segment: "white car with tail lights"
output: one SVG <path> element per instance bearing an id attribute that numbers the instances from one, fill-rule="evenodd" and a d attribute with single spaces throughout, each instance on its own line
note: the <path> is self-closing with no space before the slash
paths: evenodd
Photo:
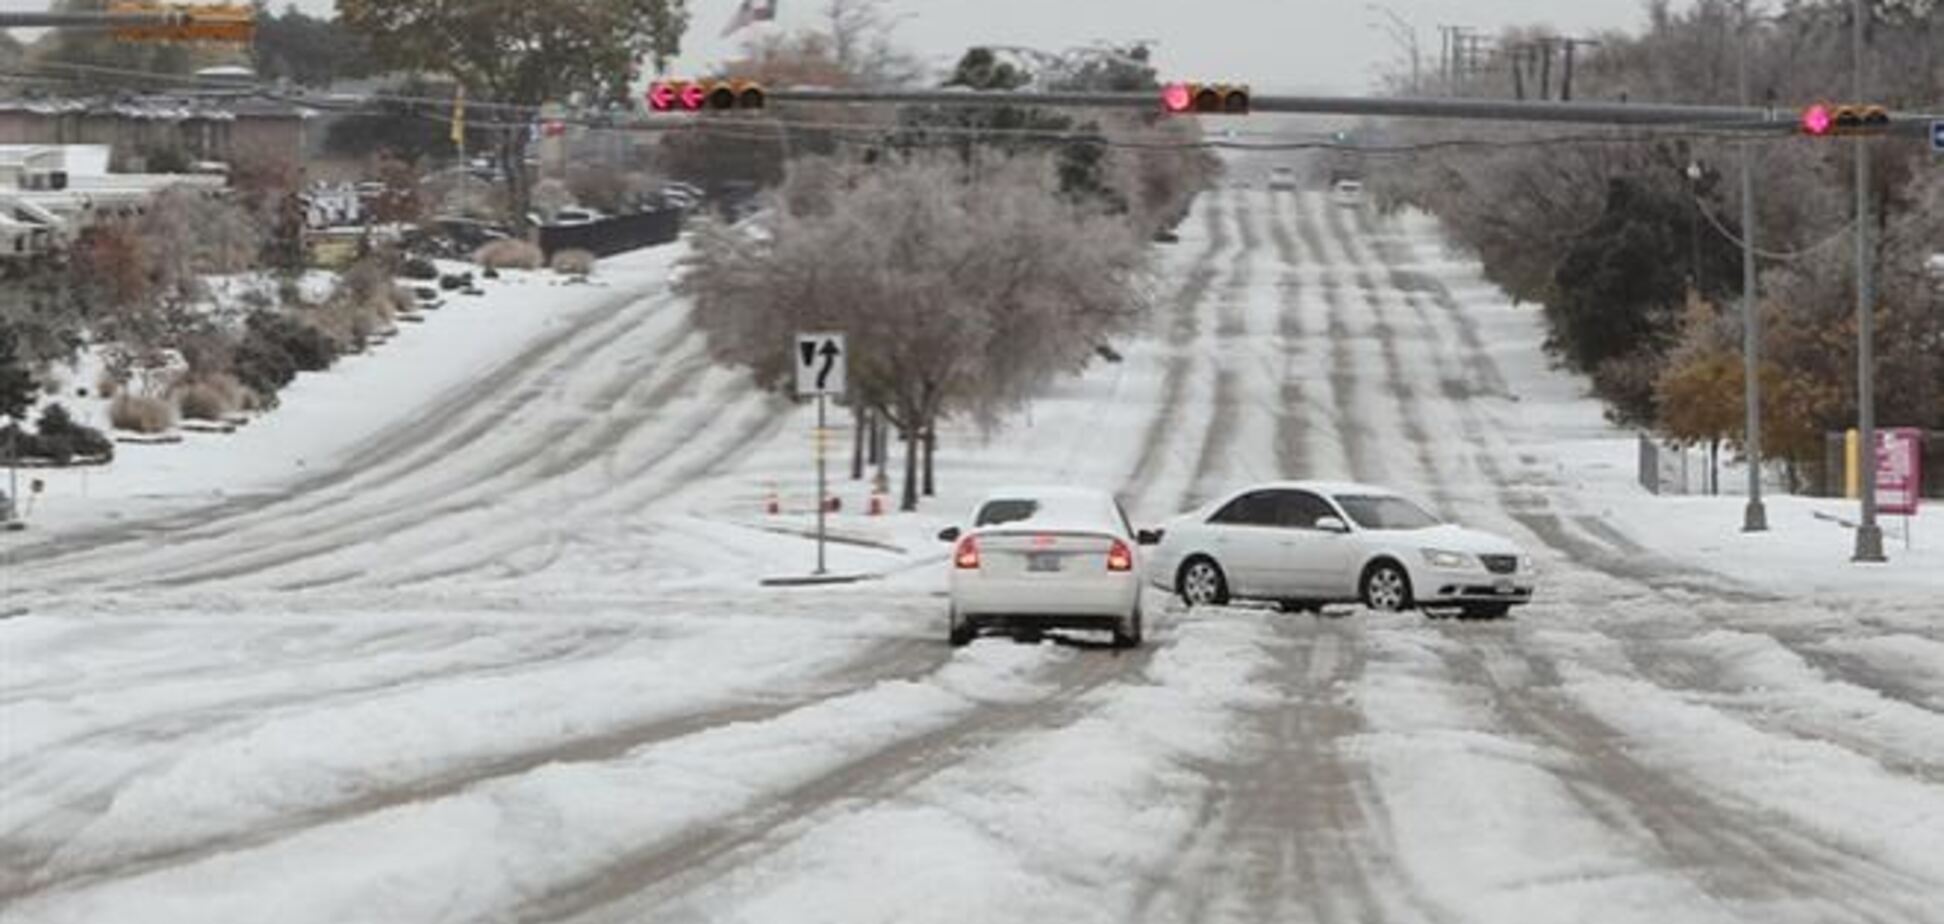
<path id="1" fill-rule="evenodd" d="M 1270 600 L 1290 610 L 1316 610 L 1329 603 L 1360 602 L 1376 611 L 1454 610 L 1472 618 L 1498 618 L 1532 598 L 1537 577 L 1532 558 L 1508 539 L 1443 522 L 1406 497 L 1384 488 L 1350 483 L 1284 482 L 1251 487 L 1232 493 L 1170 523 L 1162 532 L 1139 537 L 1158 544 L 1149 561 L 1150 581 L 1178 594 L 1189 605 L 1222 605 L 1236 599 Z"/>
<path id="2" fill-rule="evenodd" d="M 1137 538 L 1119 504 L 1107 492 L 1063 487 L 1031 487 L 993 492 L 977 505 L 968 528 L 953 527 L 940 532 L 940 540 L 951 543 L 949 637 L 953 645 L 965 645 L 987 628 L 1035 631 L 1045 628 L 1097 629 L 1112 632 L 1117 647 L 1139 646 L 1143 633 Z"/>

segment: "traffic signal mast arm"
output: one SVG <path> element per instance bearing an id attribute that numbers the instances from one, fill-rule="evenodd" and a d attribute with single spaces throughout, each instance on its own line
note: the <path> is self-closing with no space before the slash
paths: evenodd
<path id="1" fill-rule="evenodd" d="M 1477 99 L 1303 96 L 1252 94 L 1248 106 L 1254 113 L 1360 115 L 1461 120 L 1633 126 L 1678 126 L 1785 135 L 1800 130 L 1796 112 L 1752 107 L 1572 101 L 1525 101 Z M 950 90 L 771 89 L 767 97 L 776 102 L 863 104 L 914 104 L 956 106 L 1030 105 L 1058 108 L 1115 108 L 1165 112 L 1167 103 L 1158 93 L 1056 93 Z M 1890 133 L 1922 133 L 1937 116 L 1909 113 L 1888 113 Z M 1216 116 L 1222 113 L 1185 113 Z"/>

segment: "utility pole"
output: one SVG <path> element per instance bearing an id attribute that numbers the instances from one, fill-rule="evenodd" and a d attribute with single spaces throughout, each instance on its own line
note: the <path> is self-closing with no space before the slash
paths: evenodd
<path id="1" fill-rule="evenodd" d="M 1744 514 L 1743 532 L 1766 532 L 1768 527 L 1762 495 L 1761 389 L 1760 382 L 1761 322 L 1757 300 L 1757 277 L 1755 259 L 1756 215 L 1751 143 L 1745 139 L 1738 144 L 1741 176 L 1743 276 L 1742 310 L 1744 333 L 1744 366 L 1746 415 L 1745 446 L 1748 468 L 1748 493 Z M 1748 52 L 1748 2 L 1743 0 L 1738 76 L 1740 104 L 1747 107 L 1750 98 Z"/>
<path id="2" fill-rule="evenodd" d="M 1572 100 L 1573 81 L 1575 70 L 1575 53 L 1577 48 L 1582 46 L 1593 47 L 1601 44 L 1596 40 L 1567 38 L 1563 40 L 1564 48 L 1564 65 L 1561 101 L 1568 101 Z"/>
<path id="3" fill-rule="evenodd" d="M 1551 74 L 1553 55 L 1553 41 L 1549 38 L 1540 38 L 1537 43 L 1536 51 L 1539 56 L 1540 94 L 1541 99 L 1551 99 Z"/>
<path id="4" fill-rule="evenodd" d="M 1853 140 L 1855 154 L 1857 283 L 1858 305 L 1858 388 L 1860 449 L 1861 521 L 1857 529 L 1853 560 L 1857 562 L 1885 562 L 1882 533 L 1877 520 L 1876 474 L 1877 466 L 1874 397 L 1874 294 L 1872 289 L 1869 192 L 1870 178 L 1868 137 L 1860 135 Z M 1865 99 L 1865 36 L 1867 0 L 1853 0 L 1853 63 L 1854 97 L 1860 101 Z"/>
<path id="5" fill-rule="evenodd" d="M 1421 73 L 1421 57 L 1417 31 L 1410 23 L 1394 10 L 1380 3 L 1369 2 L 1364 5 L 1368 10 L 1379 13 L 1390 20 L 1391 26 L 1385 29 L 1397 43 L 1405 47 L 1410 56 L 1412 71 L 1411 88 L 1413 94 L 1422 94 Z"/>

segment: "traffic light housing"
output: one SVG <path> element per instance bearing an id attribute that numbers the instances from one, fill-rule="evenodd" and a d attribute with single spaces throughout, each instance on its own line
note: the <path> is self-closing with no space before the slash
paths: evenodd
<path id="1" fill-rule="evenodd" d="M 1802 133 L 1811 137 L 1862 136 L 1883 134 L 1890 128 L 1891 119 L 1887 109 L 1879 105 L 1848 104 L 1836 105 L 1817 103 L 1803 109 L 1800 124 Z"/>
<path id="2" fill-rule="evenodd" d="M 245 4 L 209 4 L 171 5 L 124 3 L 112 6 L 108 12 L 120 14 L 152 14 L 155 22 L 117 26 L 113 35 L 119 41 L 140 43 L 213 42 L 247 44 L 255 40 L 256 16 L 253 6 Z"/>
<path id="3" fill-rule="evenodd" d="M 756 111 L 766 109 L 767 93 L 762 84 L 744 80 L 664 80 L 652 82 L 645 98 L 651 112 Z"/>
<path id="4" fill-rule="evenodd" d="M 1177 83 L 1164 86 L 1162 96 L 1163 110 L 1171 114 L 1210 114 L 1247 115 L 1251 109 L 1251 93 L 1247 85 L 1220 84 Z"/>

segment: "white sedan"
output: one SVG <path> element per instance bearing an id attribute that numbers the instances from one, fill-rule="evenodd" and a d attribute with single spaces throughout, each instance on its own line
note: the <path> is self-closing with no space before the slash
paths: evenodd
<path id="1" fill-rule="evenodd" d="M 1140 538 L 1158 546 L 1149 565 L 1150 581 L 1178 594 L 1190 605 L 1222 605 L 1234 599 L 1271 600 L 1290 610 L 1316 610 L 1328 602 L 1361 602 L 1375 611 L 1454 609 L 1474 618 L 1498 618 L 1532 598 L 1536 576 L 1532 559 L 1508 539 L 1444 522 L 1403 496 L 1383 488 L 1349 483 L 1287 482 L 1251 487 L 1219 499 Z"/>
<path id="2" fill-rule="evenodd" d="M 1111 630 L 1117 647 L 1139 646 L 1143 633 L 1136 537 L 1119 503 L 1106 492 L 1062 487 L 1030 487 L 993 492 L 974 509 L 970 529 L 948 528 L 938 538 L 955 544 L 950 567 L 949 640 L 955 645 L 968 644 L 984 627 L 1036 630 L 1049 627 Z"/>

